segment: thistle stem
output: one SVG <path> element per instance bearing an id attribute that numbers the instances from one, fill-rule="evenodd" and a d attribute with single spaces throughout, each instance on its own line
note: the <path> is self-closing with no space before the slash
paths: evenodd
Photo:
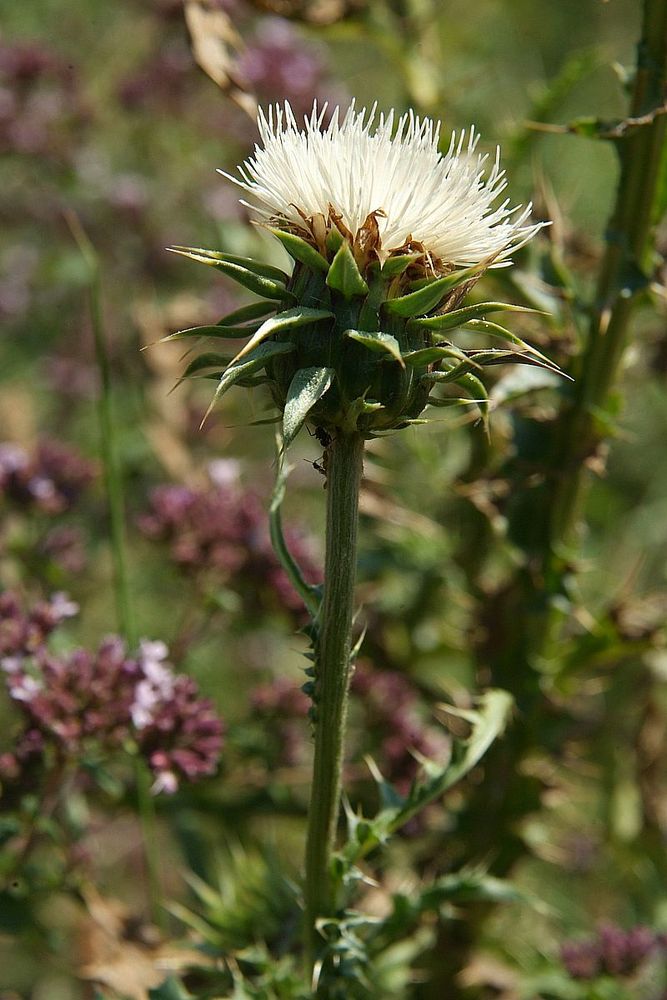
<path id="1" fill-rule="evenodd" d="M 339 810 L 344 738 L 347 713 L 356 564 L 359 493 L 362 474 L 364 439 L 357 433 L 349 435 L 338 434 L 328 448 L 326 548 L 324 594 L 319 620 L 316 669 L 316 711 L 315 748 L 306 851 L 305 914 L 306 950 L 311 969 L 315 963 L 318 938 L 316 922 L 319 917 L 333 915 L 334 905 L 331 865 Z"/>
<path id="2" fill-rule="evenodd" d="M 643 289 L 642 274 L 650 272 L 651 235 L 659 192 L 660 166 L 664 156 L 667 117 L 663 112 L 667 74 L 667 0 L 644 0 L 642 32 L 638 47 L 638 59 L 630 115 L 633 119 L 656 113 L 653 121 L 637 128 L 620 140 L 619 150 L 621 170 L 614 209 L 608 228 L 607 245 L 600 272 L 595 303 L 591 316 L 588 342 L 575 388 L 574 406 L 564 426 L 556 467 L 567 472 L 556 481 L 551 500 L 551 522 L 548 528 L 552 547 L 568 540 L 577 517 L 587 478 L 583 459 L 593 451 L 599 439 L 596 429 L 596 410 L 604 406 L 622 361 L 628 330 L 639 292 Z"/>

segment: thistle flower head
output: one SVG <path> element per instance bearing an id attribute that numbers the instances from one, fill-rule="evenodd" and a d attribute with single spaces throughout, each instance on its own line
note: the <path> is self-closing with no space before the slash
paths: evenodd
<path id="1" fill-rule="evenodd" d="M 250 338 L 232 358 L 208 352 L 190 362 L 185 374 L 219 378 L 214 402 L 233 386 L 267 385 L 283 421 L 283 441 L 287 448 L 306 421 L 329 438 L 341 432 L 370 436 L 418 421 L 425 406 L 468 405 L 458 389 L 488 418 L 487 392 L 478 375 L 484 366 L 511 363 L 534 364 L 558 373 L 556 366 L 512 332 L 486 318 L 492 313 L 534 311 L 499 301 L 460 305 L 487 269 L 510 263 L 510 255 L 535 235 L 542 225 L 529 223 L 530 208 L 510 208 L 508 200 L 500 201 L 507 183 L 500 162 L 477 152 L 478 138 L 474 128 L 452 135 L 446 154 L 439 152 L 439 124 L 410 112 L 398 119 L 350 107 L 342 117 L 338 108 L 325 128 L 325 109 L 314 109 L 301 130 L 288 103 L 259 114 L 258 125 L 262 142 L 232 180 L 250 195 L 249 206 L 295 260 L 291 274 L 258 261 L 215 250 L 174 246 L 176 252 L 217 269 L 268 301 L 244 306 L 214 326 L 180 331 L 170 337 Z M 461 349 L 449 339 L 459 329 L 506 342 L 499 348 Z M 458 390 L 456 397 L 439 394 L 439 387 Z"/>
<path id="2" fill-rule="evenodd" d="M 250 194 L 252 201 L 242 203 L 274 224 L 308 230 L 314 235 L 334 222 L 349 232 L 352 242 L 358 241 L 361 232 L 374 218 L 379 259 L 419 244 L 432 258 L 446 265 L 470 266 L 492 258 L 495 265 L 501 264 L 542 227 L 528 222 L 531 206 L 510 208 L 508 199 L 498 203 L 507 185 L 498 147 L 494 159 L 477 152 L 479 134 L 472 128 L 452 133 L 446 154 L 439 153 L 440 124 L 407 111 L 396 123 L 394 111 L 377 116 L 375 108 L 357 110 L 353 102 L 343 117 L 336 107 L 327 128 L 322 128 L 326 105 L 319 111 L 316 105 L 300 129 L 289 103 L 259 112 L 258 125 L 262 144 L 239 169 L 240 179 L 224 174 Z"/>

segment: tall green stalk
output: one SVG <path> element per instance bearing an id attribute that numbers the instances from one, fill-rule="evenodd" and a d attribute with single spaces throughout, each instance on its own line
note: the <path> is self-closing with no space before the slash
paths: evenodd
<path id="1" fill-rule="evenodd" d="M 67 220 L 88 268 L 90 311 L 96 361 L 100 379 L 100 391 L 98 401 L 98 415 L 100 430 L 100 445 L 108 506 L 113 568 L 113 586 L 119 631 L 130 648 L 137 641 L 127 572 L 125 514 L 123 481 L 117 453 L 116 426 L 114 418 L 112 381 L 103 320 L 100 269 L 97 253 L 76 217 L 72 215 Z M 163 926 L 162 894 L 156 836 L 155 808 L 150 789 L 150 775 L 143 759 L 137 754 L 134 759 L 138 809 L 141 827 L 143 851 L 147 877 L 151 917 L 158 926 Z"/>
<path id="2" fill-rule="evenodd" d="M 313 777 L 308 822 L 305 893 L 306 947 L 311 970 L 316 957 L 318 936 L 315 924 L 319 917 L 332 915 L 334 910 L 331 868 L 339 810 L 344 739 L 347 713 L 357 554 L 357 536 L 359 493 L 362 474 L 364 439 L 360 434 L 341 435 L 335 437 L 328 450 L 326 547 L 324 592 L 319 621 L 316 669 L 316 720 Z"/>

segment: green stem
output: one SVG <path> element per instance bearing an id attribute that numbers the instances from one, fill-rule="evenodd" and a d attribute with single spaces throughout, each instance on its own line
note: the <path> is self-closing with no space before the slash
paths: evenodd
<path id="1" fill-rule="evenodd" d="M 113 585 L 119 629 L 130 646 L 135 642 L 134 624 L 130 599 L 126 559 L 126 546 L 123 484 L 117 456 L 115 429 L 113 413 L 111 370 L 106 346 L 101 301 L 101 284 L 99 259 L 94 247 L 82 227 L 78 218 L 72 213 L 67 216 L 67 221 L 88 268 L 90 312 L 96 361 L 100 377 L 100 391 L 98 401 L 98 412 L 101 450 L 109 514 L 113 567 Z"/>
<path id="2" fill-rule="evenodd" d="M 316 958 L 318 935 L 315 924 L 319 917 L 333 915 L 334 905 L 331 865 L 338 818 L 350 671 L 351 639 L 356 571 L 357 533 L 359 496 L 362 473 L 364 441 L 360 434 L 339 434 L 328 448 L 326 552 L 324 592 L 319 621 L 320 632 L 317 644 L 315 748 L 306 851 L 305 914 L 306 949 L 311 971 Z"/>
<path id="3" fill-rule="evenodd" d="M 588 340 L 575 390 L 574 404 L 564 427 L 555 467 L 561 471 L 552 494 L 549 534 L 552 547 L 569 538 L 579 510 L 583 489 L 587 481 L 584 461 L 594 450 L 599 440 L 596 425 L 596 411 L 603 407 L 614 382 L 623 356 L 629 324 L 638 296 L 647 282 L 640 277 L 650 268 L 651 234 L 653 225 L 667 122 L 665 115 L 658 113 L 651 123 L 637 128 L 619 141 L 621 171 L 615 205 L 608 228 L 607 245 L 600 272 L 595 303 L 591 316 Z M 667 0 L 645 0 L 636 75 L 629 116 L 636 118 L 658 110 L 664 105 L 667 70 Z"/>
<path id="4" fill-rule="evenodd" d="M 290 469 L 284 461 L 282 440 L 279 436 L 277 443 L 278 458 L 278 470 L 269 510 L 270 537 L 273 549 L 292 585 L 302 599 L 312 619 L 318 615 L 320 604 L 320 595 L 318 587 L 308 584 L 304 578 L 298 565 L 287 545 L 282 528 L 281 506 L 284 498 L 286 482 Z"/>
<path id="5" fill-rule="evenodd" d="M 70 214 L 67 221 L 88 268 L 91 323 L 94 341 L 96 361 L 100 377 L 100 392 L 98 402 L 101 452 L 108 506 L 113 566 L 113 585 L 119 630 L 130 648 L 137 642 L 127 571 L 124 493 L 122 475 L 117 455 L 111 371 L 107 349 L 103 320 L 99 258 L 77 217 Z M 158 926 L 164 927 L 159 858 L 156 834 L 155 807 L 150 788 L 150 774 L 144 760 L 137 754 L 134 759 L 137 800 L 147 878 L 151 917 Z"/>

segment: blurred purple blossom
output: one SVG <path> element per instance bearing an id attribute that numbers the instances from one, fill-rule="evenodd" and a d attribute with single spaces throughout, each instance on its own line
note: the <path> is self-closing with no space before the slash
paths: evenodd
<path id="1" fill-rule="evenodd" d="M 419 770 L 419 763 L 414 754 L 441 761 L 447 760 L 450 752 L 450 742 L 444 731 L 426 721 L 424 708 L 420 703 L 417 690 L 407 677 L 396 671 L 375 670 L 362 660 L 357 666 L 351 680 L 351 692 L 359 701 L 365 715 L 364 729 L 373 745 L 364 749 L 378 754 L 378 763 L 384 776 L 395 785 L 401 793 L 406 794 Z"/>
<path id="2" fill-rule="evenodd" d="M 0 42 L 0 150 L 22 154 L 68 158 L 82 126 L 88 122 L 90 116 L 82 98 L 71 66 L 58 57 L 41 43 L 28 41 Z"/>
<path id="3" fill-rule="evenodd" d="M 169 105 L 182 97 L 189 83 L 195 78 L 193 61 L 190 51 L 183 41 L 179 39 L 169 44 L 137 71 L 127 76 L 120 84 L 118 90 L 118 98 L 123 107 L 129 110 L 152 108 L 158 105 Z"/>
<path id="4" fill-rule="evenodd" d="M 561 960 L 568 973 L 575 980 L 593 980 L 602 975 L 614 977 L 628 977 L 634 975 L 645 961 L 659 950 L 664 950 L 667 945 L 664 935 L 656 933 L 648 927 L 639 925 L 627 931 L 611 923 L 606 923 L 599 926 L 596 937 L 587 940 L 566 942 L 561 949 Z"/>
<path id="5" fill-rule="evenodd" d="M 167 543 L 172 560 L 183 570 L 201 576 L 207 583 L 224 584 L 238 593 L 249 611 L 256 612 L 258 605 L 270 609 L 277 606 L 303 617 L 303 604 L 276 558 L 270 543 L 263 504 L 257 495 L 242 489 L 236 480 L 236 469 L 216 463 L 211 476 L 218 482 L 207 489 L 199 490 L 179 485 L 165 485 L 155 488 L 150 495 L 150 509 L 138 519 L 140 528 L 149 538 Z M 314 583 L 320 574 L 306 538 L 294 530 L 286 527 L 285 537 L 307 580 Z"/>
<path id="6" fill-rule="evenodd" d="M 25 511 L 31 507 L 50 515 L 70 510 L 93 479 L 95 471 L 95 465 L 70 446 L 54 440 L 43 439 L 31 453 L 21 446 L 11 442 L 0 442 L 0 497 L 19 506 Z"/>
<path id="7" fill-rule="evenodd" d="M 129 656 L 124 643 L 117 635 L 105 638 L 94 653 L 81 648 L 65 655 L 55 655 L 45 643 L 60 622 L 78 612 L 77 606 L 61 593 L 25 612 L 14 594 L 0 595 L 0 663 L 10 697 L 24 717 L 24 726 L 11 752 L 0 755 L 0 776 L 9 781 L 19 776 L 24 765 L 42 757 L 49 747 L 60 757 L 74 760 L 111 755 L 133 742 L 155 776 L 153 792 L 175 792 L 181 781 L 193 781 L 216 771 L 222 746 L 223 726 L 210 701 L 200 697 L 196 683 L 187 676 L 175 674 L 167 661 L 168 650 L 162 642 L 142 642 L 137 656 Z"/>
<path id="8" fill-rule="evenodd" d="M 255 688 L 251 695 L 251 703 L 254 714 L 262 722 L 263 742 L 266 757 L 271 767 L 282 766 L 295 766 L 303 758 L 307 743 L 307 728 L 304 723 L 307 718 L 310 706 L 310 699 L 293 680 L 283 677 L 279 677 Z"/>
<path id="9" fill-rule="evenodd" d="M 258 22 L 254 36 L 249 39 L 247 47 L 241 55 L 236 66 L 236 75 L 243 86 L 258 97 L 260 103 L 289 101 L 297 115 L 309 112 L 316 98 L 320 104 L 325 102 L 330 95 L 327 91 L 327 69 L 325 53 L 320 47 L 303 38 L 287 20 L 279 17 L 265 17 Z"/>

